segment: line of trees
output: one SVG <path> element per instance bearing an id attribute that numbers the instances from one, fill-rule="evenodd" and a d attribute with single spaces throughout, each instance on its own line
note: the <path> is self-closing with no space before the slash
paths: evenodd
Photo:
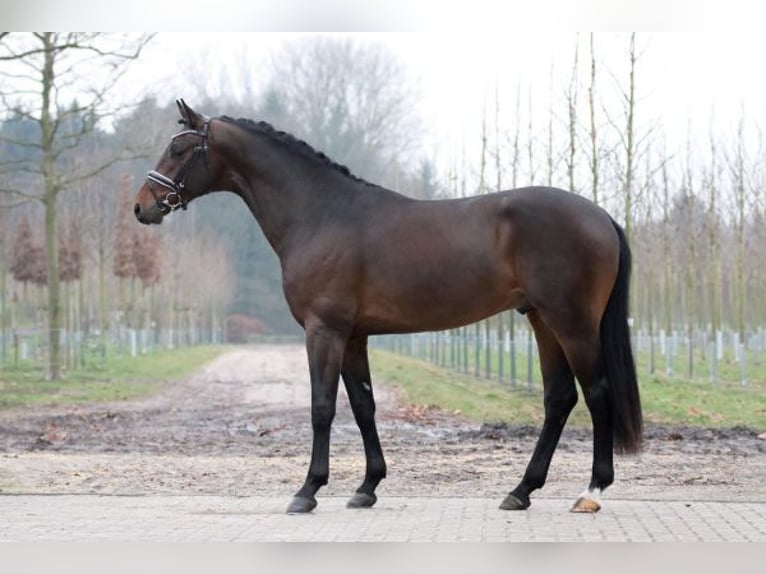
<path id="1" fill-rule="evenodd" d="M 632 311 L 634 326 L 650 334 L 680 332 L 690 341 L 699 335 L 709 342 L 720 340 L 720 330 L 731 330 L 742 343 L 766 324 L 765 279 L 762 263 L 766 248 L 766 230 L 763 225 L 766 205 L 766 142 L 759 127 L 748 120 L 746 109 L 741 109 L 736 124 L 722 127 L 711 118 L 704 141 L 695 140 L 691 117 L 686 144 L 668 151 L 661 118 L 650 117 L 641 88 L 645 43 L 633 33 L 624 38 L 624 66 L 620 69 L 606 69 L 598 53 L 598 36 L 576 37 L 571 68 L 550 86 L 547 116 L 532 105 L 541 95 L 528 92 L 529 111 L 524 115 L 524 93 L 519 87 L 511 107 L 495 92 L 495 106 L 484 105 L 478 165 L 473 174 L 454 161 L 453 171 L 460 174 L 450 189 L 451 195 L 479 193 L 526 184 L 554 185 L 572 189 L 606 208 L 626 229 L 634 252 Z M 503 316 L 488 320 L 484 329 L 505 330 Z M 705 354 L 708 344 L 703 343 L 697 352 Z"/>
<path id="2" fill-rule="evenodd" d="M 476 115 L 482 122 L 445 170 L 425 159 L 413 161 L 422 127 L 414 113 L 418 100 L 409 87 L 403 64 L 379 45 L 328 38 L 301 38 L 275 54 L 272 81 L 246 98 L 198 92 L 195 106 L 212 115 L 223 114 L 263 119 L 304 139 L 357 174 L 412 196 L 423 198 L 459 196 L 533 184 L 567 187 L 604 206 L 628 231 L 634 250 L 633 316 L 636 326 L 649 332 L 735 330 L 741 338 L 766 323 L 765 272 L 760 264 L 766 251 L 764 220 L 764 140 L 743 109 L 736 125 L 723 129 L 711 122 L 704 142 L 692 138 L 679 149 L 667 149 L 661 118 L 649 116 L 642 87 L 645 40 L 635 35 L 624 35 L 624 57 L 608 66 L 599 51 L 599 34 L 574 37 L 571 61 L 553 71 L 548 89 L 519 84 L 507 94 L 496 85 Z M 63 86 L 57 100 L 49 102 L 48 122 L 53 122 L 53 156 L 48 158 L 40 140 L 43 118 L 22 105 L 21 93 L 2 92 L 0 136 L 0 335 L 4 354 L 14 331 L 33 325 L 50 331 L 48 355 L 53 353 L 63 327 L 99 336 L 105 349 L 107 335 L 120 326 L 154 331 L 199 326 L 220 331 L 228 315 L 238 315 L 237 329 L 250 324 L 272 333 L 297 332 L 282 295 L 279 264 L 249 213 L 237 199 L 222 193 L 204 197 L 179 217 L 172 217 L 158 230 L 137 226 L 130 211 L 133 194 L 149 163 L 154 163 L 175 127 L 175 108 L 148 98 L 115 117 L 112 131 L 103 127 L 107 89 L 92 107 L 65 98 Z M 30 67 L 36 70 L 46 51 L 35 51 L 34 42 L 53 42 L 63 54 L 75 37 L 38 34 L 17 45 L 12 35 L 0 35 L 4 59 L 35 58 Z M 510 313 L 471 328 L 477 332 L 506 331 L 520 318 Z M 51 311 L 52 283 L 61 289 L 58 327 Z M 258 85 L 251 68 L 242 61 L 239 85 Z M 55 194 L 46 200 L 46 174 L 53 174 Z M 52 234 L 48 226 L 52 212 L 57 221 Z M 88 36 L 77 41 L 116 40 Z M 66 362 L 77 360 L 76 352 L 67 353 Z M 149 39 L 134 36 L 136 46 Z"/>
<path id="3" fill-rule="evenodd" d="M 82 361 L 85 343 L 97 338 L 101 350 L 125 328 L 171 333 L 195 327 L 218 334 L 225 325 L 240 338 L 251 332 L 291 333 L 297 330 L 282 297 L 279 264 L 248 211 L 232 197 L 214 195 L 201 199 L 187 214 L 170 220 L 158 230 L 137 225 L 131 211 L 135 188 L 176 127 L 176 110 L 151 98 L 119 113 L 105 104 L 116 85 L 110 75 L 88 103 L 66 99 L 78 77 L 67 75 L 83 61 L 75 55 L 86 52 L 98 66 L 119 70 L 138 56 L 149 37 L 132 37 L 122 52 L 101 47 L 127 38 L 104 35 L 52 34 L 0 35 L 0 57 L 16 66 L 0 69 L 0 284 L 0 352 L 4 358 L 18 350 L 19 334 L 44 333 L 48 376 L 58 379 L 62 368 Z M 300 132 L 295 118 L 302 118 L 298 105 L 310 99 L 311 78 L 296 77 L 294 90 L 276 82 L 257 102 L 213 101 L 202 93 L 196 105 L 212 115 L 225 114 L 266 119 L 309 140 L 322 133 L 325 139 L 311 142 L 339 161 L 363 165 L 367 178 L 384 178 L 415 193 L 433 193 L 433 171 L 426 162 L 411 171 L 401 167 L 397 155 L 406 151 L 397 141 L 407 120 L 408 100 L 393 92 L 384 97 L 378 90 L 397 64 L 380 49 L 370 51 L 354 43 L 317 40 L 313 47 L 303 43 L 287 47 L 280 58 L 289 62 L 307 49 L 333 69 L 349 68 L 350 76 L 333 88 L 334 107 L 346 106 L 348 121 L 340 121 L 346 112 L 313 134 Z M 373 98 L 383 105 L 379 109 L 366 104 Z M 27 68 L 45 76 L 18 72 Z M 44 118 L 35 111 L 42 104 Z"/>
<path id="4" fill-rule="evenodd" d="M 120 154 L 101 158 L 92 145 L 96 142 L 89 136 L 95 132 L 97 123 L 106 110 L 105 97 L 129 64 L 139 56 L 150 37 L 132 38 L 127 42 L 118 37 L 92 33 L 60 33 L 47 32 L 23 34 L 1 33 L 0 38 L 0 63 L 5 64 L 0 71 L 0 100 L 6 110 L 12 110 L 16 119 L 32 127 L 21 134 L 4 132 L 2 142 L 7 151 L 0 166 L 17 175 L 17 179 L 1 187 L 2 191 L 18 199 L 39 202 L 44 208 L 44 246 L 47 292 L 48 372 L 51 379 L 60 379 L 60 352 L 62 318 L 61 280 L 70 276 L 61 267 L 58 243 L 58 198 L 62 191 L 94 177 L 122 158 Z M 76 91 L 77 97 L 66 108 L 60 103 L 70 90 Z"/>

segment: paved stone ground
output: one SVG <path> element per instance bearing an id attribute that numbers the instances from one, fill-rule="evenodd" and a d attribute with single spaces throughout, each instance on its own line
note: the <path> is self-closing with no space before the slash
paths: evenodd
<path id="1" fill-rule="evenodd" d="M 549 498 L 535 499 L 530 510 L 516 513 L 497 510 L 498 500 L 482 498 L 382 498 L 373 510 L 347 510 L 344 497 L 322 497 L 318 508 L 310 515 L 291 516 L 284 513 L 288 500 L 272 497 L 163 496 L 26 495 L 0 495 L 0 541 L 20 542 L 33 541 L 244 542 L 306 541 L 464 541 L 468 542 L 487 541 L 766 541 L 766 502 L 709 502 L 689 501 L 605 500 L 603 510 L 594 516 L 568 513 L 569 500 Z"/>
<path id="2" fill-rule="evenodd" d="M 407 414 L 383 385 L 378 385 L 379 422 L 391 470 L 373 510 L 346 510 L 345 502 L 364 470 L 359 436 L 344 399 L 333 431 L 332 482 L 320 492 L 319 507 L 309 516 L 289 516 L 284 513 L 297 479 L 305 473 L 310 446 L 304 349 L 269 346 L 230 352 L 190 379 L 168 387 L 166 391 L 143 401 L 0 414 L 0 542 L 109 542 L 171 542 L 384 541 L 766 541 L 766 457 L 759 440 L 734 436 L 676 440 L 654 436 L 640 458 L 618 459 L 619 482 L 605 493 L 602 511 L 596 515 L 578 515 L 567 512 L 575 494 L 587 483 L 591 439 L 573 436 L 563 442 L 554 460 L 555 472 L 528 511 L 516 513 L 498 510 L 501 495 L 522 471 L 534 446 L 535 435 L 510 436 L 506 439 L 462 436 L 466 426 L 450 413 Z M 3 559 L 17 550 L 25 572 L 29 555 L 22 544 L 0 548 L 0 573 L 23 571 L 4 566 Z M 113 570 L 124 563 L 106 550 L 106 566 L 95 571 L 146 572 L 146 567 Z M 616 566 L 624 574 L 637 564 L 621 545 Z M 386 560 L 367 560 L 353 573 L 381 565 L 400 573 Z M 443 554 L 451 545 L 441 545 L 436 553 L 450 567 L 457 563 Z M 66 560 L 53 557 L 53 568 L 40 568 L 41 572 L 59 571 Z M 216 563 L 201 571 L 234 572 Z M 507 547 L 502 546 L 500 564 L 507 565 Z M 728 571 L 745 572 L 731 566 L 731 551 L 725 566 Z M 477 568 L 470 559 L 458 573 Z M 584 563 L 593 574 L 591 552 Z M 186 563 L 211 565 L 198 557 Z M 33 552 L 43 560 L 52 557 L 44 552 Z M 66 549 L 83 545 L 51 544 Z M 191 545 L 182 545 L 185 559 Z"/>

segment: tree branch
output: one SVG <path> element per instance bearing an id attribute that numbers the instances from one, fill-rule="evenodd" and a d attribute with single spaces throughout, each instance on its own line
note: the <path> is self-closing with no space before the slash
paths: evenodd
<path id="1" fill-rule="evenodd" d="M 41 143 L 20 140 L 1 135 L 0 136 L 0 143 L 10 144 L 11 145 L 25 148 L 34 149 L 42 149 Z"/>
<path id="2" fill-rule="evenodd" d="M 6 173 L 16 171 L 23 171 L 26 169 L 31 169 L 28 166 L 36 164 L 33 160 L 27 159 L 20 159 L 18 160 L 4 160 L 0 161 L 0 173 Z"/>
<path id="3" fill-rule="evenodd" d="M 29 201 L 41 201 L 42 197 L 41 196 L 26 192 L 16 188 L 0 188 L 0 194 L 5 194 L 19 197 L 23 198 L 22 203 L 25 203 Z"/>
<path id="4" fill-rule="evenodd" d="M 68 177 L 61 178 L 59 181 L 59 187 L 64 188 L 68 187 L 74 183 L 87 180 L 100 174 L 116 164 L 125 161 L 129 161 L 137 159 L 142 159 L 146 157 L 145 153 L 137 154 L 133 155 L 125 155 L 112 158 L 97 166 L 87 171 L 80 173 L 75 173 Z"/>

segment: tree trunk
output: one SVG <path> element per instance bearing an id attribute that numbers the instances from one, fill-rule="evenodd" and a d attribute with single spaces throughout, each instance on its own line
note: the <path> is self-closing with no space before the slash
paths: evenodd
<path id="1" fill-rule="evenodd" d="M 744 342 L 746 327 L 746 286 L 745 263 L 746 241 L 746 200 L 744 134 L 744 112 L 742 112 L 738 128 L 734 172 L 735 186 L 735 218 L 736 250 L 735 265 L 736 313 L 735 326 L 740 338 L 740 342 Z"/>
<path id="2" fill-rule="evenodd" d="M 42 101 L 40 123 L 42 134 L 42 150 L 43 154 L 42 169 L 45 191 L 43 201 L 45 209 L 45 238 L 47 266 L 48 296 L 48 362 L 47 375 L 52 380 L 59 380 L 61 376 L 60 339 L 61 314 L 57 222 L 57 201 L 58 189 L 55 168 L 54 129 L 51 108 L 54 103 L 51 98 L 54 84 L 54 45 L 52 33 L 45 33 L 43 39 L 45 48 L 42 81 Z"/>
<path id="3" fill-rule="evenodd" d="M 4 208 L 0 207 L 0 363 L 5 363 L 7 359 L 8 333 L 8 320 L 7 315 L 9 307 L 9 299 L 7 291 L 6 266 L 5 255 L 5 235 L 3 230 L 6 229 Z"/>
<path id="4" fill-rule="evenodd" d="M 546 173 L 545 184 L 549 187 L 553 187 L 553 182 L 555 166 L 553 146 L 553 119 L 554 115 L 553 106 L 553 64 L 551 64 L 549 80 L 550 87 L 549 102 L 549 108 L 547 132 L 545 157 Z"/>
<path id="5" fill-rule="evenodd" d="M 107 289 L 106 285 L 107 269 L 105 246 L 100 242 L 98 249 L 98 282 L 99 322 L 100 340 L 99 344 L 101 353 L 101 358 L 106 360 L 107 352 L 107 335 L 110 325 L 109 316 L 108 318 L 109 311 L 107 307 L 106 291 Z M 118 295 L 117 308 L 119 311 L 121 301 Z"/>
<path id="6" fill-rule="evenodd" d="M 653 277 L 648 277 L 647 284 L 647 308 L 646 310 L 648 326 L 649 344 L 649 375 L 655 375 L 655 345 L 654 341 L 655 331 L 654 310 L 655 302 L 655 286 Z"/>
<path id="7" fill-rule="evenodd" d="M 502 171 L 500 145 L 500 118 L 500 99 L 497 84 L 495 85 L 495 123 L 494 127 L 495 135 L 495 159 L 496 181 L 496 192 L 503 189 Z M 498 344 L 497 348 L 498 358 L 498 379 L 502 383 L 505 373 L 505 361 L 504 340 L 505 336 L 504 313 L 500 312 L 497 317 L 497 334 Z"/>
<path id="8" fill-rule="evenodd" d="M 662 228 L 662 269 L 663 279 L 662 284 L 663 318 L 662 322 L 667 336 L 672 330 L 673 286 L 671 267 L 670 216 L 670 208 L 669 185 L 667 169 L 663 164 L 662 170 L 663 188 L 663 194 L 662 207 L 663 211 Z"/>
<path id="9" fill-rule="evenodd" d="M 625 232 L 626 236 L 630 241 L 632 230 L 633 190 L 635 151 L 634 130 L 635 108 L 635 66 L 636 62 L 635 45 L 635 33 L 632 33 L 630 43 L 630 64 L 629 87 L 627 106 L 626 144 L 626 160 L 624 194 L 625 224 Z"/>
<path id="10" fill-rule="evenodd" d="M 717 202 L 718 187 L 717 156 L 715 141 L 711 134 L 710 140 L 711 162 L 711 171 L 709 185 L 708 216 L 709 265 L 708 272 L 710 279 L 710 308 L 712 335 L 715 339 L 717 331 L 721 330 L 722 286 L 719 217 Z"/>
<path id="11" fill-rule="evenodd" d="M 45 201 L 45 225 L 48 278 L 48 297 L 47 301 L 48 313 L 48 363 L 47 376 L 52 380 L 59 380 L 61 376 L 61 350 L 60 346 L 61 324 L 61 302 L 57 237 L 57 229 L 55 195 Z"/>
<path id="12" fill-rule="evenodd" d="M 75 346 L 77 358 L 76 363 L 77 367 L 85 367 L 85 353 L 86 343 L 89 334 L 88 319 L 88 313 L 86 312 L 85 297 L 85 277 L 82 273 L 78 280 L 77 291 L 77 302 L 75 320 L 74 322 L 76 333 L 79 337 L 79 343 Z"/>
<path id="13" fill-rule="evenodd" d="M 535 176 L 534 153 L 534 148 L 533 144 L 534 138 L 534 131 L 532 111 L 532 89 L 530 85 L 528 100 L 529 107 L 527 152 L 529 169 L 529 185 L 535 185 Z"/>
<path id="14" fill-rule="evenodd" d="M 575 168 L 577 144 L 577 136 L 576 132 L 577 124 L 577 104 L 578 82 L 577 77 L 579 53 L 579 33 L 576 42 L 572 75 L 569 88 L 567 93 L 568 113 L 568 129 L 569 143 L 567 153 L 567 172 L 569 184 L 569 190 L 573 192 L 577 191 L 575 183 Z"/>
<path id="15" fill-rule="evenodd" d="M 591 193 L 593 202 L 599 204 L 599 160 L 597 127 L 595 113 L 595 96 L 596 74 L 596 65 L 594 47 L 594 37 L 592 31 L 590 34 L 590 45 L 591 67 L 590 84 L 588 93 L 589 99 L 590 131 L 591 157 L 590 161 L 591 181 Z"/>

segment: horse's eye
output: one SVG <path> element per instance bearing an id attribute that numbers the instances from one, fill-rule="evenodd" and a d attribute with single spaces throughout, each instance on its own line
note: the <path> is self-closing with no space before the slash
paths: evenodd
<path id="1" fill-rule="evenodd" d="M 176 157 L 180 156 L 183 152 L 183 148 L 178 142 L 174 141 L 170 144 L 169 151 L 170 151 L 170 155 Z"/>

